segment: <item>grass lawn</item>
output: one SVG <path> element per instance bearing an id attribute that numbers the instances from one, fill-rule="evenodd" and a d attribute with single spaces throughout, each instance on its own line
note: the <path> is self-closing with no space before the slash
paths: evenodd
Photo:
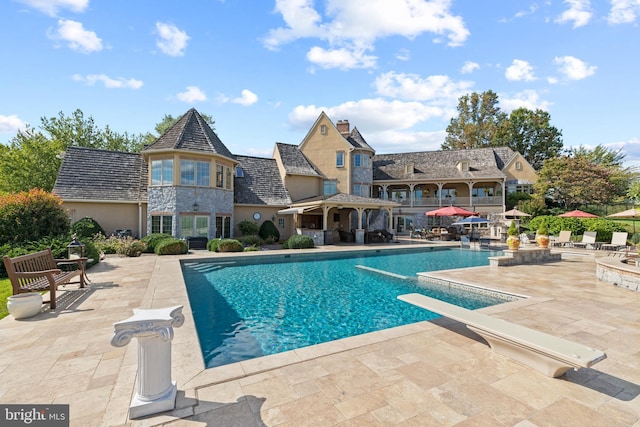
<path id="1" fill-rule="evenodd" d="M 12 295 L 12 288 L 9 278 L 5 279 L 0 279 L 0 320 L 8 315 L 7 306 L 7 298 Z"/>

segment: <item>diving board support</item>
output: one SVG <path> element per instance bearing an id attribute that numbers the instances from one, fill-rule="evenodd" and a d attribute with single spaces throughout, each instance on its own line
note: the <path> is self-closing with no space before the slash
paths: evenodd
<path id="1" fill-rule="evenodd" d="M 463 323 L 471 330 L 483 337 L 494 351 L 535 369 L 551 377 L 559 377 L 570 369 L 586 368 L 606 358 L 606 354 L 602 351 L 503 320 L 419 294 L 415 293 L 397 296 L 400 300 Z"/>

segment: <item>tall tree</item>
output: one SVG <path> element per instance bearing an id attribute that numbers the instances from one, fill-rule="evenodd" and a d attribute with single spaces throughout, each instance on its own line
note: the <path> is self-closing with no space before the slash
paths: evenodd
<path id="1" fill-rule="evenodd" d="M 52 191 L 61 162 L 61 154 L 70 146 L 74 146 L 122 151 L 137 152 L 142 146 L 142 138 L 138 136 L 132 136 L 127 133 L 121 134 L 112 131 L 108 126 L 103 130 L 96 126 L 92 117 L 86 118 L 81 110 L 77 109 L 70 116 L 66 116 L 61 112 L 55 117 L 42 117 L 40 129 L 31 128 L 21 131 L 5 145 L 0 145 L 0 190 L 10 192 L 26 191 L 35 188 Z"/>
<path id="2" fill-rule="evenodd" d="M 563 149 L 562 132 L 550 124 L 550 115 L 545 111 L 538 109 L 534 111 L 524 108 L 518 108 L 509 115 L 508 119 L 502 121 L 493 141 L 494 145 L 507 146 L 521 154 L 536 170 L 540 170 L 545 160 L 551 158 L 559 156 Z"/>
<path id="3" fill-rule="evenodd" d="M 501 112 L 498 106 L 498 95 L 492 91 L 488 90 L 480 94 L 475 92 L 469 95 L 465 95 L 460 98 L 457 106 L 458 116 L 451 119 L 450 123 L 446 129 L 447 135 L 444 142 L 441 147 L 443 150 L 450 149 L 466 149 L 486 147 L 494 145 L 494 140 L 497 131 L 501 124 L 507 117 L 505 113 Z"/>
<path id="4" fill-rule="evenodd" d="M 575 208 L 583 204 L 603 204 L 608 202 L 616 188 L 611 179 L 612 175 L 611 169 L 594 163 L 583 157 L 562 156 L 546 160 L 539 173 L 535 189 L 537 195 L 545 197 L 563 206 L 568 210 Z"/>

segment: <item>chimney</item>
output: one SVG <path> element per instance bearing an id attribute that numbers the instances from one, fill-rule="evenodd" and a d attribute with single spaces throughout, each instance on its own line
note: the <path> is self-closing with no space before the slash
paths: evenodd
<path id="1" fill-rule="evenodd" d="M 349 121 L 347 120 L 339 120 L 337 123 L 337 128 L 339 132 L 343 135 L 347 135 L 350 133 L 350 129 Z"/>

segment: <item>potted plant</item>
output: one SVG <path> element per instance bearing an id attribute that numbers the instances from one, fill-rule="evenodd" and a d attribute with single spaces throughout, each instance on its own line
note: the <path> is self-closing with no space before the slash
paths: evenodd
<path id="1" fill-rule="evenodd" d="M 507 245 L 509 250 L 518 250 L 520 243 L 518 229 L 516 225 L 516 221 L 512 221 L 507 231 L 508 236 L 507 239 Z"/>
<path id="2" fill-rule="evenodd" d="M 543 219 L 541 222 L 537 231 L 536 240 L 537 243 L 540 248 L 548 248 L 550 239 L 549 238 L 547 225 L 546 220 Z"/>

